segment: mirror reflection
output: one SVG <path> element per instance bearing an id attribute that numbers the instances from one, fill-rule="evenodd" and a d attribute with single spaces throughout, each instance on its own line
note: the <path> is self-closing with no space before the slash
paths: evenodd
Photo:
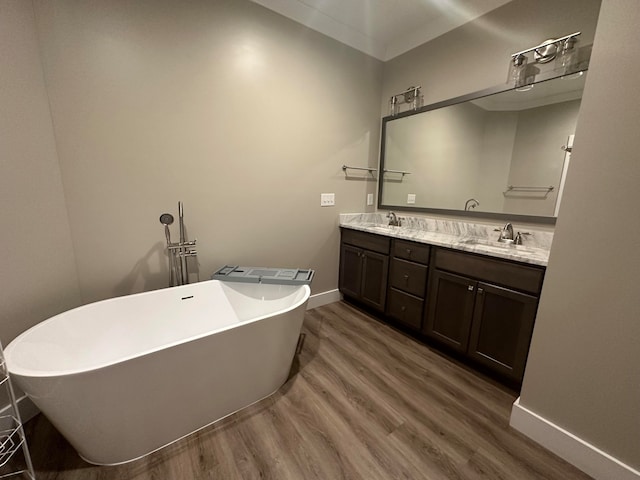
<path id="1" fill-rule="evenodd" d="M 554 220 L 561 196 L 586 75 L 585 71 L 571 77 L 557 78 L 537 83 L 528 90 L 509 90 L 491 94 L 481 93 L 455 99 L 436 108 L 426 107 L 414 114 L 397 118 L 387 116 L 383 121 L 383 144 L 381 155 L 380 207 L 439 211 L 443 213 L 472 212 L 538 217 L 532 220 Z"/>

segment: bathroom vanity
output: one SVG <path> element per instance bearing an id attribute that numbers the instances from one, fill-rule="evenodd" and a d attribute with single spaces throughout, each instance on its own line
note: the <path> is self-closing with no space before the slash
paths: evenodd
<path id="1" fill-rule="evenodd" d="M 341 222 L 340 291 L 347 298 L 367 307 L 383 320 L 403 327 L 418 337 L 485 368 L 511 382 L 520 383 L 523 376 L 548 254 L 544 248 L 524 246 L 500 246 L 488 239 L 471 235 L 403 227 L 390 227 L 379 221 L 355 221 L 344 216 Z"/>

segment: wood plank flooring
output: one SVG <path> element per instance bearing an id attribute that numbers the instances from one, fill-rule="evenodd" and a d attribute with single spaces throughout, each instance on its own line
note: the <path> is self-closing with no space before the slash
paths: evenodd
<path id="1" fill-rule="evenodd" d="M 38 480 L 157 480 L 242 479 L 306 480 L 363 479 L 369 480 L 412 479 L 446 480 L 453 479 L 542 479 L 583 480 L 589 477 L 508 427 L 509 416 L 516 394 L 447 359 L 426 346 L 380 322 L 346 303 L 340 302 L 307 311 L 303 329 L 307 336 L 303 351 L 295 360 L 289 380 L 276 394 L 175 444 L 135 462 L 115 467 L 96 467 L 85 463 L 41 414 L 27 424 L 26 429 Z"/>

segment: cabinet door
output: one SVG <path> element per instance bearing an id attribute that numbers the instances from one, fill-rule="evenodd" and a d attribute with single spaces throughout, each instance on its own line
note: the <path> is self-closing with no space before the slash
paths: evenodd
<path id="1" fill-rule="evenodd" d="M 524 372 L 537 306 L 538 298 L 511 290 L 480 282 L 477 288 L 477 298 L 474 311 L 469 348 L 470 357 L 490 367 L 494 370 L 514 380 L 521 381 Z"/>
<path id="2" fill-rule="evenodd" d="M 462 353 L 466 353 L 468 345 L 475 295 L 476 282 L 465 277 L 451 274 L 436 270 L 432 270 L 427 305 L 427 315 L 425 325 L 423 330 L 425 334 L 437 340 Z"/>
<path id="3" fill-rule="evenodd" d="M 341 249 L 339 283 L 339 290 L 345 295 L 358 299 L 360 295 L 362 280 L 362 250 L 353 246 L 342 244 Z"/>
<path id="4" fill-rule="evenodd" d="M 362 273 L 361 294 L 360 298 L 362 302 L 380 311 L 384 311 L 386 295 L 389 256 L 365 250 L 362 254 Z"/>

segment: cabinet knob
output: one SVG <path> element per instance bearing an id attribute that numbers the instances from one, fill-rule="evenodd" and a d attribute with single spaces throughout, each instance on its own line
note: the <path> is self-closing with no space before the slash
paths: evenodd
<path id="1" fill-rule="evenodd" d="M 411 249 L 406 249 L 406 251 L 407 255 L 409 255 L 410 257 L 411 253 Z"/>
<path id="2" fill-rule="evenodd" d="M 407 281 L 408 281 L 409 277 L 409 275 L 407 274 L 404 275 L 404 280 Z"/>
<path id="3" fill-rule="evenodd" d="M 478 294 L 482 295 L 484 293 L 484 289 L 480 288 L 479 287 L 477 291 L 478 293 Z"/>
<path id="4" fill-rule="evenodd" d="M 468 285 L 468 291 L 472 291 L 474 290 L 474 286 L 472 285 Z"/>
<path id="5" fill-rule="evenodd" d="M 405 312 L 406 308 L 405 306 L 401 306 L 401 311 L 404 312 Z"/>

